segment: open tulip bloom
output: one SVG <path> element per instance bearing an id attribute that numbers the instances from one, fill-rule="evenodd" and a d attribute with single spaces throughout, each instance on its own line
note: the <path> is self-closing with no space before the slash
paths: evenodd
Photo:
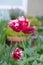
<path id="1" fill-rule="evenodd" d="M 36 30 L 37 28 L 35 26 L 31 26 L 30 23 L 30 21 L 26 18 L 22 16 L 23 17 L 18 17 L 18 19 L 14 20 L 10 20 L 9 25 L 14 31 L 19 32 L 23 32 L 25 34 L 33 34 Z"/>
<path id="2" fill-rule="evenodd" d="M 14 59 L 19 61 L 24 54 L 22 50 L 19 48 L 15 48 L 17 49 L 13 50 L 11 54 L 10 54 Z"/>

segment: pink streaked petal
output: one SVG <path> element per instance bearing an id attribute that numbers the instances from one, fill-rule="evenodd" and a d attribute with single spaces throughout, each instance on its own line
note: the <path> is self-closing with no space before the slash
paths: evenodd
<path id="1" fill-rule="evenodd" d="M 25 21 L 25 17 L 23 15 L 22 17 L 18 17 L 18 20 L 23 21 Z"/>
<path id="2" fill-rule="evenodd" d="M 16 22 L 15 26 L 19 26 L 18 22 L 17 24 Z"/>
<path id="3" fill-rule="evenodd" d="M 23 56 L 24 55 L 23 51 L 20 51 L 20 55 Z"/>
<path id="4" fill-rule="evenodd" d="M 11 20 L 8 22 L 15 22 L 15 23 L 19 21 L 17 19 L 15 20 Z"/>

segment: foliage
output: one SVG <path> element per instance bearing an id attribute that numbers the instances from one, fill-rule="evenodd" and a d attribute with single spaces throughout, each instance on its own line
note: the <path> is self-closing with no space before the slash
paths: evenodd
<path id="1" fill-rule="evenodd" d="M 7 24 L 7 20 L 0 20 L 0 43 L 4 43 L 6 38 L 6 30 Z"/>
<path id="2" fill-rule="evenodd" d="M 28 19 L 34 18 L 31 16 L 27 16 Z"/>
<path id="3" fill-rule="evenodd" d="M 37 18 L 33 17 L 34 18 L 29 19 L 32 26 L 35 26 L 40 27 L 42 24 L 41 23 Z"/>
<path id="4" fill-rule="evenodd" d="M 10 27 L 7 27 L 7 36 L 15 36 L 22 37 L 22 36 L 26 37 L 31 36 L 29 34 L 25 34 L 21 32 L 17 32 L 13 31 Z"/>
<path id="5" fill-rule="evenodd" d="M 20 32 L 21 33 L 17 33 L 13 31 L 13 30 L 8 27 L 7 26 L 7 21 L 5 20 L 1 20 L 0 23 L 0 65 L 43 65 L 43 38 L 39 36 L 39 32 L 37 35 L 38 37 L 36 39 L 32 39 L 30 38 L 22 42 L 22 44 L 18 45 L 18 44 L 17 42 L 13 48 L 12 45 L 8 46 L 9 45 L 6 45 L 5 41 L 6 39 L 6 35 L 11 36 L 9 35 L 14 36 L 25 36 L 24 34 Z M 17 48 L 18 47 L 23 50 L 24 54 L 23 58 L 22 56 L 21 59 L 22 60 L 18 61 L 13 59 L 10 55 L 12 51 L 13 50 Z M 5 43 L 5 44 L 1 44 L 4 43 Z M 29 35 L 25 35 L 27 36 Z M 11 42 L 11 44 L 12 44 L 12 43 Z"/>
<path id="6" fill-rule="evenodd" d="M 43 16 L 36 16 L 36 18 L 40 21 L 41 21 L 43 27 Z"/>
<path id="7" fill-rule="evenodd" d="M 42 39 L 38 37 L 35 41 L 36 42 L 34 47 L 32 47 L 33 42 L 32 44 L 33 39 L 30 38 L 22 42 L 22 45 L 18 45 L 18 44 L 17 42 L 13 48 L 11 47 L 13 46 L 8 47 L 10 46 L 0 44 L 0 65 L 43 65 L 43 40 Z M 10 55 L 10 54 L 12 51 L 13 50 L 16 48 L 18 47 L 21 48 L 24 52 L 24 56 L 20 58 L 22 59 L 19 61 L 14 60 Z"/>
<path id="8" fill-rule="evenodd" d="M 24 11 L 20 10 L 22 9 L 17 8 L 9 10 L 9 15 L 12 21 L 12 19 L 15 19 L 19 16 L 25 16 Z"/>

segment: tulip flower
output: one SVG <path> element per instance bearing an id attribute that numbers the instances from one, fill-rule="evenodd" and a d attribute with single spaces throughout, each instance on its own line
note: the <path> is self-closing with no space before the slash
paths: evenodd
<path id="1" fill-rule="evenodd" d="M 19 61 L 24 54 L 22 50 L 20 48 L 16 48 L 16 49 L 12 51 L 11 55 L 14 59 Z"/>
<path id="2" fill-rule="evenodd" d="M 30 27 L 30 23 L 28 19 L 22 16 L 23 17 L 18 17 L 18 19 L 21 29 L 23 29 L 23 31 L 26 27 Z"/>
<path id="3" fill-rule="evenodd" d="M 27 18 L 22 16 L 23 17 L 18 17 L 18 19 L 16 20 L 11 20 L 9 24 L 9 25 L 14 31 L 19 32 L 21 31 L 22 32 L 25 34 L 32 34 L 38 29 L 34 26 L 30 26 L 30 22 Z"/>
<path id="4" fill-rule="evenodd" d="M 18 20 L 11 20 L 9 23 L 9 25 L 14 31 L 19 32 L 20 32 L 20 26 L 18 22 Z"/>
<path id="5" fill-rule="evenodd" d="M 25 34 L 32 34 L 37 30 L 35 26 L 31 27 L 31 26 L 27 28 L 25 29 L 27 30 L 21 31 Z"/>

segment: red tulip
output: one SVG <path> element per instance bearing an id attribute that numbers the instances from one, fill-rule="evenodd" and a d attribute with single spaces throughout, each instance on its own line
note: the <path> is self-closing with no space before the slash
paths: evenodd
<path id="1" fill-rule="evenodd" d="M 28 34 L 32 34 L 36 31 L 36 27 L 35 26 L 31 27 L 31 26 L 27 28 L 25 29 L 27 30 L 22 31 L 23 33 Z"/>
<path id="2" fill-rule="evenodd" d="M 20 57 L 24 55 L 23 51 L 19 48 L 16 48 L 16 49 L 12 51 L 11 55 L 14 59 L 19 60 L 21 59 L 22 58 Z"/>
<path id="3" fill-rule="evenodd" d="M 11 20 L 11 23 L 10 21 L 9 25 L 14 31 L 19 32 L 20 32 L 20 26 L 18 20 Z"/>
<path id="4" fill-rule="evenodd" d="M 26 34 L 32 34 L 37 30 L 35 26 L 31 27 L 33 26 L 30 26 L 30 23 L 28 19 L 22 16 L 23 17 L 18 17 L 18 20 L 11 20 L 11 23 L 10 21 L 9 25 L 14 31 L 19 32 L 21 31 Z"/>
<path id="5" fill-rule="evenodd" d="M 30 27 L 30 23 L 28 19 L 22 16 L 23 17 L 19 17 L 18 20 L 21 28 L 21 32 L 22 31 L 26 30 L 27 27 Z"/>
<path id="6" fill-rule="evenodd" d="M 26 22 L 28 21 L 24 22 L 23 22 L 21 26 L 22 27 L 22 31 L 25 31 L 29 26 L 30 28 L 30 22 Z"/>

